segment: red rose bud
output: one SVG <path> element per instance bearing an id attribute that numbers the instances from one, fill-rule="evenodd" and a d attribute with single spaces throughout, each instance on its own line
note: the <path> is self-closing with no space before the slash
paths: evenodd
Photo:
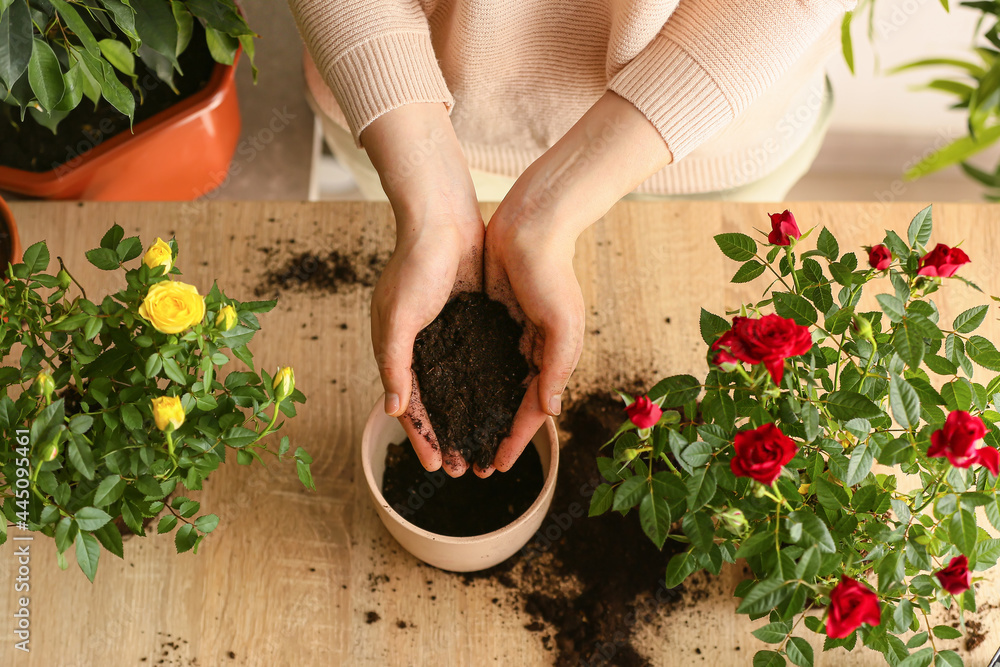
<path id="1" fill-rule="evenodd" d="M 926 453 L 930 457 L 946 457 L 954 467 L 968 468 L 975 464 L 984 465 L 996 476 L 1000 465 L 1000 458 L 997 451 L 991 447 L 976 449 L 975 444 L 985 436 L 986 426 L 980 418 L 964 411 L 956 410 L 949 414 L 943 427 L 931 434 L 931 445 Z"/>
<path id="2" fill-rule="evenodd" d="M 773 424 L 769 423 L 761 426 L 756 429 L 737 433 L 734 440 L 735 455 L 730 463 L 732 472 L 738 477 L 749 477 L 765 485 L 771 485 L 779 476 L 784 466 L 794 457 L 798 450 L 797 445 Z"/>
<path id="3" fill-rule="evenodd" d="M 826 630 L 829 637 L 835 639 L 840 639 L 848 636 L 864 623 L 874 626 L 880 625 L 881 615 L 877 595 L 867 587 L 846 575 L 842 575 L 841 581 L 830 593 L 831 602 L 828 611 Z"/>
<path id="4" fill-rule="evenodd" d="M 869 256 L 869 263 L 872 268 L 881 271 L 888 269 L 892 260 L 892 255 L 888 248 L 883 243 L 870 248 L 868 252 Z"/>
<path id="5" fill-rule="evenodd" d="M 659 420 L 662 414 L 662 409 L 645 395 L 638 398 L 632 403 L 625 408 L 629 418 L 639 429 L 645 429 L 654 426 Z"/>
<path id="6" fill-rule="evenodd" d="M 919 275 L 939 277 L 949 277 L 954 276 L 960 266 L 970 262 L 970 258 L 959 248 L 952 248 L 943 244 L 938 244 L 935 248 L 920 259 Z"/>
<path id="7" fill-rule="evenodd" d="M 769 214 L 771 222 L 772 230 L 768 236 L 768 240 L 772 245 L 786 246 L 790 245 L 790 238 L 798 238 L 801 234 L 793 215 L 787 209 L 781 213 Z"/>
<path id="8" fill-rule="evenodd" d="M 713 356 L 712 363 L 720 368 L 725 372 L 731 372 L 735 370 L 741 361 L 725 350 L 720 350 Z"/>
<path id="9" fill-rule="evenodd" d="M 768 314 L 758 319 L 735 317 L 731 328 L 711 346 L 713 350 L 728 349 L 732 356 L 739 360 L 755 365 L 764 364 L 775 383 L 780 384 L 783 376 L 785 359 L 805 354 L 812 348 L 811 335 L 808 328 L 797 324 L 791 319 L 783 318 L 775 314 Z"/>
<path id="10" fill-rule="evenodd" d="M 970 576 L 968 568 L 968 558 L 964 555 L 960 555 L 952 558 L 948 566 L 933 573 L 935 574 L 944 589 L 953 595 L 959 595 L 970 588 Z"/>

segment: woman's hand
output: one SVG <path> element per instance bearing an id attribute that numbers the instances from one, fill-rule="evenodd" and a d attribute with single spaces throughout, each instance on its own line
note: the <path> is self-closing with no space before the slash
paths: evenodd
<path id="1" fill-rule="evenodd" d="M 561 139 L 520 176 L 491 219 L 486 231 L 484 266 L 485 289 L 492 298 L 504 302 L 525 330 L 521 346 L 534 370 L 509 436 L 501 444 L 493 463 L 500 471 L 508 471 L 548 415 L 557 416 L 561 410 L 561 395 L 581 355 L 585 322 L 585 306 L 572 264 L 576 240 L 587 227 L 605 214 L 618 200 L 671 161 L 672 156 L 658 131 L 632 103 L 608 91 Z M 489 469 L 478 473 L 484 476 L 493 470 Z"/>
<path id="2" fill-rule="evenodd" d="M 482 291 L 482 262 L 484 227 L 469 171 L 443 104 L 410 104 L 383 115 L 364 130 L 361 137 L 393 206 L 397 229 L 396 247 L 375 288 L 372 301 L 372 341 L 384 390 L 386 413 L 399 418 L 424 468 L 433 471 L 443 466 L 450 476 L 461 476 L 469 466 L 459 453 L 444 459 L 421 399 L 416 377 L 411 368 L 414 342 L 418 333 L 435 319 L 452 295 L 462 291 Z"/>

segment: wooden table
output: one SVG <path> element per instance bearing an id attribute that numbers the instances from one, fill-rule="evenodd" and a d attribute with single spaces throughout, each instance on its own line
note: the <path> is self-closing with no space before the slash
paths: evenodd
<path id="1" fill-rule="evenodd" d="M 11 541 L 0 548 L 0 664 L 48 667 L 108 665 L 291 665 L 545 665 L 552 661 L 520 609 L 490 603 L 497 593 L 487 581 L 468 588 L 458 577 L 422 567 L 387 535 L 368 500 L 357 451 L 364 421 L 381 389 L 370 349 L 369 288 L 357 288 L 333 294 L 287 293 L 263 322 L 254 350 L 261 367 L 291 364 L 308 402 L 287 428 L 293 442 L 313 453 L 317 493 L 303 490 L 291 465 L 222 466 L 197 495 L 205 512 L 216 512 L 223 520 L 195 554 L 176 555 L 169 535 L 130 539 L 123 562 L 103 552 L 95 585 L 89 583 L 74 563 L 61 573 L 51 543 L 36 540 L 31 565 L 32 653 L 13 650 L 14 568 Z M 700 306 L 717 312 L 759 295 L 760 285 L 728 286 L 735 264 L 718 253 L 711 238 L 715 233 L 767 227 L 766 204 L 621 204 L 580 239 L 575 263 L 587 303 L 589 336 L 570 389 L 576 392 L 641 377 L 703 372 L 704 348 L 697 329 Z M 117 278 L 88 266 L 82 256 L 115 220 L 148 242 L 176 234 L 185 279 L 207 290 L 214 278 L 236 299 L 253 299 L 265 247 L 338 248 L 351 253 L 390 252 L 393 243 L 390 208 L 375 204 L 230 203 L 191 204 L 82 204 L 16 203 L 12 207 L 26 245 L 44 238 L 95 294 L 117 289 Z M 640 645 L 656 665 L 746 665 L 759 643 L 748 634 L 753 625 L 736 616 L 731 592 L 738 575 L 729 571 L 713 583 L 711 596 L 655 628 L 639 628 Z M 1000 294 L 1000 241 L 996 206 L 943 204 L 934 208 L 935 240 L 964 244 L 974 262 L 962 272 L 992 294 Z M 878 241 L 885 227 L 902 232 L 920 206 L 870 204 L 797 204 L 794 211 L 802 227 L 826 225 L 837 232 L 843 250 Z M 985 665 L 1000 639 L 1000 614 L 995 607 L 977 616 L 988 632 L 984 645 L 967 656 L 969 666 Z M 986 298 L 957 285 L 935 296 L 946 317 Z M 840 649 L 820 656 L 817 665 L 884 665 L 880 655 L 860 652 L 851 658 Z M 997 577 L 980 586 L 980 601 L 997 600 Z M 996 341 L 1000 329 L 991 315 L 983 333 Z M 366 611 L 377 611 L 383 621 L 366 624 Z M 417 626 L 397 628 L 397 619 Z"/>

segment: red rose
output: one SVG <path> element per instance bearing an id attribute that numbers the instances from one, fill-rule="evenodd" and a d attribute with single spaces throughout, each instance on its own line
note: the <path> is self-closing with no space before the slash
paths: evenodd
<path id="1" fill-rule="evenodd" d="M 774 245 L 785 246 L 790 245 L 790 238 L 798 238 L 801 234 L 793 215 L 787 209 L 781 213 L 769 214 L 772 227 L 772 231 L 768 234 L 768 241 Z"/>
<path id="2" fill-rule="evenodd" d="M 739 477 L 749 477 L 763 484 L 770 485 L 778 478 L 784 465 L 794 457 L 798 450 L 797 445 L 773 424 L 769 423 L 761 426 L 756 429 L 737 433 L 734 440 L 735 455 L 730 463 L 732 472 Z"/>
<path id="3" fill-rule="evenodd" d="M 926 453 L 930 457 L 946 457 L 955 467 L 964 468 L 977 464 L 987 467 L 995 477 L 1000 471 L 1000 452 L 988 446 L 976 449 L 975 444 L 985 436 L 986 426 L 980 418 L 964 411 L 956 410 L 949 414 L 943 427 L 931 434 L 931 445 Z"/>
<path id="4" fill-rule="evenodd" d="M 970 262 L 970 258 L 959 248 L 954 248 L 938 243 L 934 249 L 921 258 L 918 274 L 927 276 L 948 277 L 954 276 L 960 266 Z"/>
<path id="5" fill-rule="evenodd" d="M 797 324 L 792 320 L 770 313 L 758 319 L 735 317 L 732 329 L 724 334 L 712 346 L 713 350 L 727 348 L 734 357 L 751 364 L 764 364 L 776 384 L 780 384 L 784 370 L 784 362 L 786 358 L 803 355 L 813 347 L 809 328 Z"/>
<path id="6" fill-rule="evenodd" d="M 868 252 L 869 256 L 869 263 L 872 268 L 880 271 L 888 269 L 892 260 L 892 255 L 888 248 L 883 243 L 870 248 Z"/>
<path id="7" fill-rule="evenodd" d="M 723 349 L 717 351 L 712 359 L 713 364 L 720 367 L 723 371 L 732 372 L 741 361 L 727 351 Z"/>
<path id="8" fill-rule="evenodd" d="M 944 589 L 953 595 L 958 595 L 970 588 L 970 576 L 968 568 L 968 558 L 964 555 L 960 555 L 952 558 L 948 566 L 934 573 Z"/>
<path id="9" fill-rule="evenodd" d="M 640 429 L 650 428 L 656 424 L 660 418 L 662 414 L 661 408 L 644 395 L 638 398 L 632 403 L 625 408 L 630 420 Z"/>
<path id="10" fill-rule="evenodd" d="M 847 637 L 863 623 L 875 626 L 880 625 L 881 615 L 877 595 L 867 587 L 846 575 L 842 575 L 841 581 L 830 593 L 831 601 L 829 606 L 826 630 L 829 637 L 836 639 Z"/>

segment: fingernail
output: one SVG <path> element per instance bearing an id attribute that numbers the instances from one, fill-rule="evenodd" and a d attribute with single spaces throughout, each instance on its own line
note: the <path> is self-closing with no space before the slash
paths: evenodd
<path id="1" fill-rule="evenodd" d="M 561 395 L 553 395 L 549 400 L 549 413 L 554 416 L 559 415 L 561 411 Z"/>
<path id="2" fill-rule="evenodd" d="M 385 396 L 385 402 L 384 407 L 386 414 L 391 416 L 398 412 L 400 405 L 400 399 L 397 393 L 387 393 Z"/>

